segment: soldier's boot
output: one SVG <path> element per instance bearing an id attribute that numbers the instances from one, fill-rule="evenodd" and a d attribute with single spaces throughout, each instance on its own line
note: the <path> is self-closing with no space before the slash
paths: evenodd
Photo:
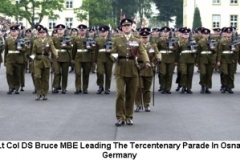
<path id="1" fill-rule="evenodd" d="M 12 93 L 14 90 L 10 88 L 8 92 L 6 93 L 8 94 L 12 94 Z"/>
<path id="2" fill-rule="evenodd" d="M 16 91 L 15 89 L 15 94 L 20 94 L 18 88 Z"/>
<path id="3" fill-rule="evenodd" d="M 181 85 L 178 85 L 177 89 L 176 87 L 176 91 L 179 91 L 181 89 Z"/>
<path id="4" fill-rule="evenodd" d="M 108 89 L 106 89 L 105 92 L 105 94 L 110 94 L 110 90 Z"/>
<path id="5" fill-rule="evenodd" d="M 97 94 L 101 94 L 104 90 L 104 88 L 103 87 L 99 87 L 98 92 L 97 90 Z"/>
<path id="6" fill-rule="evenodd" d="M 137 105 L 135 110 L 133 111 L 138 112 L 143 108 L 139 105 Z"/>
<path id="7" fill-rule="evenodd" d="M 145 107 L 145 112 L 150 112 L 151 110 L 150 111 L 150 107 L 151 106 L 147 105 Z"/>
<path id="8" fill-rule="evenodd" d="M 63 89 L 62 92 L 62 94 L 66 94 L 67 90 L 65 89 Z"/>
<path id="9" fill-rule="evenodd" d="M 74 93 L 74 94 L 78 94 L 82 92 L 80 89 L 77 89 Z"/>
<path id="10" fill-rule="evenodd" d="M 58 89 L 56 88 L 54 88 L 52 92 L 53 93 L 58 93 Z"/>
<path id="11" fill-rule="evenodd" d="M 125 121 L 119 120 L 114 124 L 118 127 L 121 126 L 125 124 Z"/>
<path id="12" fill-rule="evenodd" d="M 43 95 L 43 100 L 48 100 L 47 96 Z"/>
<path id="13" fill-rule="evenodd" d="M 190 94 L 194 93 L 192 92 L 191 89 L 187 89 L 187 93 Z"/>
<path id="14" fill-rule="evenodd" d="M 170 90 L 166 90 L 166 94 L 171 94 L 171 91 Z"/>
<path id="15" fill-rule="evenodd" d="M 42 96 L 40 95 L 36 95 L 38 96 L 34 99 L 37 101 L 39 101 L 40 100 Z"/>
<path id="16" fill-rule="evenodd" d="M 162 89 L 161 94 L 165 94 L 166 92 L 166 90 L 164 89 Z"/>
<path id="17" fill-rule="evenodd" d="M 37 93 L 35 88 L 34 91 L 31 93 L 36 94 Z"/>
<path id="18" fill-rule="evenodd" d="M 229 88 L 227 89 L 228 93 L 233 94 L 234 93 L 231 88 Z"/>
<path id="19" fill-rule="evenodd" d="M 158 91 L 161 92 L 162 90 L 161 86 L 160 85 Z"/>
<path id="20" fill-rule="evenodd" d="M 206 86 L 202 85 L 200 93 L 202 94 L 205 93 L 205 87 Z"/>
<path id="21" fill-rule="evenodd" d="M 24 91 L 23 87 L 21 87 L 20 91 Z"/>
<path id="22" fill-rule="evenodd" d="M 181 91 L 179 92 L 182 94 L 183 94 L 187 91 L 186 88 L 187 87 L 182 87 Z"/>
<path id="23" fill-rule="evenodd" d="M 222 88 L 221 93 L 225 93 L 227 90 L 228 89 L 224 86 L 222 86 Z"/>
<path id="24" fill-rule="evenodd" d="M 205 93 L 207 94 L 211 94 L 211 91 L 207 88 L 206 87 Z"/>
<path id="25" fill-rule="evenodd" d="M 132 119 L 127 119 L 126 122 L 127 125 L 133 125 L 133 123 Z"/>
<path id="26" fill-rule="evenodd" d="M 74 69 L 72 66 L 69 72 L 70 73 L 71 73 L 75 70 Z"/>
<path id="27" fill-rule="evenodd" d="M 221 84 L 220 90 L 222 93 L 222 90 L 224 86 L 222 85 Z"/>
<path id="28" fill-rule="evenodd" d="M 88 94 L 88 90 L 84 89 L 86 90 L 83 90 L 83 94 Z"/>

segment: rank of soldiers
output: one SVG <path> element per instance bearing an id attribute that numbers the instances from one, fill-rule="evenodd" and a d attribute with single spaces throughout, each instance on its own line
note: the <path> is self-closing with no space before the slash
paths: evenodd
<path id="1" fill-rule="evenodd" d="M 61 93 L 67 94 L 68 73 L 75 72 L 75 86 L 76 90 L 73 94 L 88 94 L 89 78 L 90 72 L 95 73 L 96 69 L 98 87 L 97 94 L 105 93 L 110 95 L 111 80 L 112 74 L 115 76 L 117 93 L 116 96 L 116 115 L 117 121 L 116 126 L 120 126 L 125 124 L 132 125 L 134 103 L 136 106 L 135 113 L 144 110 L 150 113 L 150 103 L 152 99 L 154 105 L 155 74 L 158 73 L 159 88 L 158 91 L 162 94 L 171 94 L 174 69 L 177 68 L 176 92 L 191 94 L 194 66 L 198 67 L 200 74 L 200 93 L 205 94 L 211 94 L 212 82 L 212 75 L 214 71 L 219 71 L 222 85 L 220 91 L 223 93 L 233 93 L 234 83 L 234 75 L 239 57 L 239 52 L 240 40 L 234 27 L 215 28 L 212 35 L 210 29 L 202 27 L 192 30 L 186 27 L 175 29 L 170 28 L 166 26 L 161 28 L 150 28 L 146 27 L 140 28 L 135 31 L 132 30 L 133 20 L 126 18 L 120 21 L 120 25 L 117 29 L 113 30 L 107 25 L 96 27 L 88 27 L 83 24 L 78 25 L 77 28 L 69 28 L 62 24 L 56 25 L 51 35 L 48 35 L 48 29 L 40 24 L 36 25 L 34 30 L 29 29 L 25 30 L 21 25 L 11 25 L 9 36 L 5 39 L 1 31 L 0 44 L 0 49 L 4 54 L 4 60 L 0 56 L 0 63 L 3 62 L 6 67 L 6 77 L 9 88 L 7 94 L 19 94 L 19 91 L 24 91 L 25 81 L 24 76 L 26 71 L 31 72 L 33 83 L 35 88 L 33 92 L 37 95 L 35 99 L 39 101 L 40 99 L 47 100 L 50 87 L 53 94 Z M 112 72 L 114 62 L 115 66 L 114 72 Z M 51 83 L 49 88 L 49 78 Z"/>

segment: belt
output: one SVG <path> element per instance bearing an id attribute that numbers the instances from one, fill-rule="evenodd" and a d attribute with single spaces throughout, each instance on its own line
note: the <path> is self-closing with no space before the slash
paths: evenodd
<path id="1" fill-rule="evenodd" d="M 212 54 L 212 52 L 210 51 L 202 51 L 201 54 Z"/>
<path id="2" fill-rule="evenodd" d="M 50 56 L 49 55 L 48 53 L 38 53 L 36 55 L 46 56 Z"/>
<path id="3" fill-rule="evenodd" d="M 135 57 L 131 56 L 118 56 L 118 59 L 133 60 L 135 60 Z"/>
<path id="4" fill-rule="evenodd" d="M 234 52 L 230 51 L 224 51 L 221 53 L 226 54 L 232 54 Z"/>
<path id="5" fill-rule="evenodd" d="M 67 52 L 67 50 L 65 49 L 56 49 L 57 52 Z"/>
<path id="6" fill-rule="evenodd" d="M 20 51 L 16 51 L 10 50 L 8 52 L 9 54 L 20 53 Z"/>
<path id="7" fill-rule="evenodd" d="M 185 50 L 181 52 L 181 54 L 190 53 L 192 53 L 192 51 L 190 50 Z"/>
<path id="8" fill-rule="evenodd" d="M 144 61 L 138 61 L 138 63 L 144 63 Z"/>
<path id="9" fill-rule="evenodd" d="M 77 49 L 77 52 L 87 52 L 89 50 L 85 49 Z"/>
<path id="10" fill-rule="evenodd" d="M 174 53 L 172 51 L 164 50 L 160 50 L 160 53 L 166 54 L 170 53 Z"/>
<path id="11" fill-rule="evenodd" d="M 106 49 L 100 49 L 99 52 L 106 52 Z"/>

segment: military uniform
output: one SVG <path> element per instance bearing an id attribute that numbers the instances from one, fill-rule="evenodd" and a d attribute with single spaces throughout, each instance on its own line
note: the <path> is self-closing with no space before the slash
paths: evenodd
<path id="1" fill-rule="evenodd" d="M 229 93 L 233 93 L 232 88 L 234 88 L 234 80 L 235 66 L 236 60 L 237 58 L 235 57 L 239 55 L 237 53 L 239 50 L 237 46 L 235 51 L 232 51 L 231 49 L 231 45 L 230 47 L 231 41 L 231 39 L 229 38 L 224 38 L 219 42 L 218 49 L 217 62 L 220 63 L 220 69 L 222 73 L 222 83 L 223 87 L 222 89 L 222 93 L 225 93 L 227 90 Z M 229 28 L 225 28 L 223 32 L 231 33 L 233 29 Z"/>
<path id="2" fill-rule="evenodd" d="M 132 35 L 125 35 L 127 36 L 123 35 L 120 37 L 115 39 L 113 43 L 113 47 L 111 51 L 111 53 L 118 53 L 118 59 L 115 66 L 114 73 L 116 80 L 116 86 L 117 90 L 116 99 L 116 117 L 118 121 L 117 120 L 116 126 L 120 126 L 124 124 L 126 119 L 126 121 L 127 125 L 132 125 L 132 124 L 134 101 L 138 84 L 138 72 L 135 59 L 137 55 L 137 52 L 139 52 L 143 61 L 145 62 L 149 62 L 149 59 L 143 46 L 139 41 L 139 40 Z M 129 19 L 124 19 L 121 21 L 121 25 L 131 25 L 132 21 Z M 131 37 L 126 37 L 129 36 Z"/>
<path id="3" fill-rule="evenodd" d="M 113 61 L 110 54 L 106 53 L 106 46 L 105 46 L 107 39 L 108 41 L 107 37 L 105 37 L 99 36 L 97 39 L 96 44 L 94 60 L 97 64 L 97 84 L 99 87 L 99 91 L 98 89 L 97 94 L 102 94 L 100 93 L 104 91 L 104 87 L 105 89 L 105 94 L 109 94 L 110 92 L 111 81 L 112 73 Z M 104 32 L 109 31 L 109 27 L 107 26 L 101 26 L 99 29 L 100 32 Z M 105 80 L 105 87 L 104 85 L 104 78 Z"/>
<path id="4" fill-rule="evenodd" d="M 4 37 L 0 37 L 0 67 L 2 62 L 3 62 L 2 53 L 5 47 L 5 42 Z"/>
<path id="5" fill-rule="evenodd" d="M 40 99 L 43 95 L 43 100 L 47 100 L 47 97 L 49 89 L 49 77 L 51 65 L 50 56 L 50 54 L 52 54 L 56 56 L 58 55 L 54 46 L 52 39 L 48 37 L 42 38 L 39 37 L 38 39 L 34 40 L 32 49 L 32 53 L 34 56 L 34 70 L 35 82 L 35 86 L 37 91 L 37 95 L 36 100 L 40 100 Z M 47 32 L 47 29 L 45 28 L 41 28 L 43 29 L 39 29 L 39 32 Z"/>
<path id="6" fill-rule="evenodd" d="M 75 76 L 76 76 L 75 80 L 75 84 L 76 90 L 75 94 L 78 94 L 82 92 L 82 88 L 84 94 L 88 94 L 89 77 L 91 69 L 92 63 L 92 58 L 91 49 L 86 49 L 86 37 L 81 37 L 80 35 L 74 39 L 73 46 L 73 53 L 72 60 L 74 61 L 75 67 Z M 79 25 L 78 28 L 81 29 L 85 29 L 88 27 L 84 25 Z M 83 75 L 81 73 L 82 71 Z M 82 81 L 81 79 L 82 77 Z"/>
<path id="7" fill-rule="evenodd" d="M 11 94 L 16 88 L 15 94 L 19 94 L 20 83 L 21 81 L 21 73 L 24 61 L 24 55 L 25 49 L 23 46 L 19 46 L 19 45 L 19 42 L 17 47 L 16 43 L 17 37 L 14 37 L 10 36 L 6 39 L 5 46 L 4 63 L 6 64 L 7 80 L 9 86 L 9 90 L 8 94 Z M 18 30 L 18 26 L 13 26 L 9 28 L 12 30 Z M 18 47 L 22 48 L 20 49 L 18 49 Z"/>
<path id="8" fill-rule="evenodd" d="M 146 112 L 150 112 L 151 91 L 151 88 L 154 74 L 154 70 L 153 70 L 155 65 L 154 63 L 154 59 L 156 59 L 159 61 L 160 61 L 162 57 L 161 56 L 160 52 L 159 52 L 156 44 L 152 44 L 149 42 L 145 43 L 143 43 L 143 46 L 148 54 L 148 57 L 151 63 L 152 67 L 148 68 L 146 68 L 144 62 L 141 57 L 141 55 L 138 59 L 138 64 L 140 72 L 140 83 L 138 87 L 135 99 L 136 108 L 135 110 L 137 113 L 140 109 L 140 108 L 144 107 Z M 141 32 L 140 35 L 142 37 L 148 36 L 149 34 L 149 32 Z"/>
<path id="9" fill-rule="evenodd" d="M 184 93 L 186 92 L 190 94 L 192 94 L 191 87 L 192 89 L 192 80 L 194 71 L 195 57 L 195 53 L 193 53 L 190 49 L 188 45 L 188 39 L 183 39 L 179 41 L 178 53 L 179 57 L 178 59 L 179 67 L 181 73 L 180 84 L 182 87 L 182 89 L 180 93 Z M 185 29 L 181 31 L 184 34 L 188 34 L 190 31 L 190 29 Z"/>
<path id="10" fill-rule="evenodd" d="M 175 63 L 177 62 L 177 54 L 176 50 L 177 48 L 176 44 L 173 43 L 171 47 L 173 47 L 171 50 L 169 47 L 168 41 L 169 39 L 164 38 L 166 37 L 161 37 L 157 43 L 158 47 L 159 50 L 162 55 L 162 59 L 161 63 L 157 64 L 160 66 L 159 69 L 159 81 L 161 88 L 161 93 L 163 94 L 168 93 L 166 94 L 171 94 L 170 90 L 171 90 L 172 83 L 173 73 L 175 67 Z M 169 32 L 170 30 L 171 29 L 167 27 L 163 27 L 160 31 Z"/>
<path id="11" fill-rule="evenodd" d="M 210 44 L 208 44 L 208 39 L 204 38 L 198 41 L 197 55 L 196 58 L 196 63 L 199 67 L 200 71 L 200 80 L 199 84 L 201 85 L 201 93 L 212 93 L 208 90 L 211 88 L 212 88 L 212 76 L 214 68 L 214 67 L 216 64 L 216 50 L 214 50 L 210 48 Z M 208 29 L 203 29 L 202 32 L 202 34 L 210 34 L 210 30 Z"/>
<path id="12" fill-rule="evenodd" d="M 54 88 L 53 93 L 58 93 L 58 91 L 61 87 L 62 91 L 62 94 L 65 94 L 66 92 L 67 85 L 68 81 L 68 74 L 69 64 L 72 58 L 71 55 L 72 57 L 71 53 L 72 47 L 70 43 L 65 44 L 65 46 L 63 46 L 63 39 L 66 37 L 62 36 L 59 35 L 57 36 L 52 37 L 53 42 L 59 57 L 58 59 L 53 58 L 53 64 L 54 78 L 52 87 Z M 59 29 L 64 29 L 65 27 L 65 26 L 60 24 L 60 25 L 55 26 Z M 62 85 L 60 85 L 60 82 L 62 82 Z"/>

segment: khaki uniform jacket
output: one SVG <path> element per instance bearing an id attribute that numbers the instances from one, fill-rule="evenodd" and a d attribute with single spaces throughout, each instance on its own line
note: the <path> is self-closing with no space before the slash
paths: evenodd
<path id="1" fill-rule="evenodd" d="M 217 61 L 223 63 L 236 63 L 237 58 L 238 54 L 237 53 L 239 50 L 238 46 L 237 48 L 236 46 L 236 51 L 233 52 L 231 50 L 231 49 L 230 45 L 231 41 L 230 39 L 223 38 L 225 39 L 221 39 L 218 46 L 217 55 Z M 225 54 L 222 52 L 232 52 L 231 54 L 227 53 L 229 54 Z"/>
<path id="2" fill-rule="evenodd" d="M 20 53 L 9 53 L 9 51 L 19 51 L 17 48 L 16 42 L 15 41 L 12 36 L 10 36 L 6 39 L 5 44 L 5 48 L 4 59 L 4 63 L 21 63 L 19 64 L 24 63 L 24 54 L 26 50 L 25 46 L 24 48 L 23 46 L 21 50 L 20 51 Z"/>
<path id="3" fill-rule="evenodd" d="M 148 55 L 148 57 L 150 61 L 152 66 L 156 66 L 155 65 L 153 62 L 154 59 L 162 59 L 161 53 L 159 52 L 156 44 L 150 44 L 150 42 L 145 44 L 143 42 L 143 45 Z M 141 55 L 138 59 L 139 65 L 138 63 L 140 70 L 140 76 L 148 77 L 152 77 L 154 75 L 153 72 L 153 68 L 150 67 L 148 68 L 145 67 L 145 63 L 143 63 L 143 61 L 141 57 Z"/>
<path id="4" fill-rule="evenodd" d="M 51 53 L 56 56 L 58 55 L 58 54 L 53 43 L 52 39 L 49 37 L 47 37 L 43 40 L 40 38 L 34 40 L 32 50 L 32 54 L 33 54 L 35 58 L 34 59 L 34 67 L 38 67 L 41 68 L 46 67 L 44 68 L 49 68 L 51 67 L 50 58 L 51 57 L 49 57 Z M 38 54 L 44 54 L 42 55 L 36 55 Z"/>
<path id="5" fill-rule="evenodd" d="M 108 53 L 106 53 L 105 47 L 105 43 L 107 39 L 102 37 L 98 37 L 96 40 L 96 46 L 94 52 L 94 62 L 106 62 L 107 60 L 111 60 L 110 58 L 110 54 Z"/>
<path id="6" fill-rule="evenodd" d="M 77 38 L 76 36 L 74 40 L 73 41 L 73 46 L 72 59 L 76 62 L 92 62 L 92 57 L 91 50 L 86 49 L 85 38 L 83 38 L 79 36 Z M 83 51 L 85 52 L 82 52 Z"/>
<path id="7" fill-rule="evenodd" d="M 201 64 L 215 64 L 216 62 L 216 51 L 210 49 L 210 46 L 207 44 L 208 40 L 204 38 L 200 40 L 199 39 L 198 45 L 196 59 L 196 63 Z M 207 53 L 208 52 L 210 53 Z"/>
<path id="8" fill-rule="evenodd" d="M 70 62 L 72 58 L 72 53 L 71 55 L 72 48 L 71 44 L 67 44 L 67 46 L 63 47 L 62 46 L 61 41 L 61 37 L 59 36 L 53 36 L 52 39 L 53 43 L 55 47 L 59 57 L 57 61 L 60 62 Z M 59 51 L 62 49 L 67 50 L 67 52 L 63 52 Z"/>
<path id="9" fill-rule="evenodd" d="M 177 46 L 175 45 L 173 50 L 170 50 L 168 45 L 167 43 L 168 39 L 161 37 L 157 43 L 158 49 L 162 56 L 162 62 L 167 63 L 172 63 L 177 62 Z M 163 52 L 165 53 L 161 53 L 161 51 Z"/>
<path id="10" fill-rule="evenodd" d="M 140 41 L 132 35 L 131 36 L 129 39 L 129 41 L 133 41 L 138 42 L 139 45 L 137 46 L 130 46 L 130 50 L 128 49 L 127 48 L 127 40 L 122 34 L 122 36 L 115 39 L 113 43 L 113 47 L 111 51 L 111 53 L 118 53 L 118 57 L 121 56 L 132 56 L 137 57 L 139 53 L 144 63 L 147 62 L 149 62 L 149 59 L 145 49 Z M 115 67 L 114 74 L 115 75 L 121 76 L 124 77 L 136 77 L 138 76 L 137 65 L 135 60 L 131 60 L 119 59 L 118 60 Z"/>
<path id="11" fill-rule="evenodd" d="M 180 39 L 178 42 L 178 54 L 179 60 L 178 58 L 178 63 L 195 63 L 195 53 L 191 53 L 191 50 L 190 49 L 188 45 L 188 40 Z M 189 51 L 190 53 L 183 53 L 181 52 L 186 52 L 184 51 Z"/>

